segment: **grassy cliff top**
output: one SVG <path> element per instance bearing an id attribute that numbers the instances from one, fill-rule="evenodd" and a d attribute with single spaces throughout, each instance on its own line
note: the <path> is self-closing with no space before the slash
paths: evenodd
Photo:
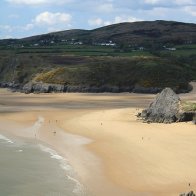
<path id="1" fill-rule="evenodd" d="M 188 102 L 183 102 L 182 105 L 182 109 L 187 112 L 196 112 L 196 103 Z"/>

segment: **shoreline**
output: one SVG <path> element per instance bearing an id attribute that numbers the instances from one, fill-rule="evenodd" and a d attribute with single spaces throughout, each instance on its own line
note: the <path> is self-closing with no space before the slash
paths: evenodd
<path id="1" fill-rule="evenodd" d="M 93 86 L 69 86 L 61 84 L 44 83 L 40 82 L 34 82 L 36 81 L 32 82 L 29 82 L 24 85 L 20 84 L 15 84 L 10 82 L 6 83 L 0 83 L 0 88 L 7 88 L 13 92 L 18 92 L 27 94 L 36 93 L 34 94 L 47 93 L 115 93 L 127 93 L 146 94 L 156 94 L 161 92 L 164 88 L 162 87 L 145 87 L 137 85 L 127 86 L 118 86 L 104 85 L 99 87 Z M 187 88 L 173 88 L 174 91 L 179 94 L 191 93 L 195 88 L 195 82 L 189 82 L 191 83 L 187 84 Z"/>
<path id="2" fill-rule="evenodd" d="M 186 190 L 190 189 L 188 185 L 191 181 L 191 188 L 194 189 L 196 188 L 196 177 L 182 164 L 193 167 L 192 163 L 189 165 L 188 160 L 192 159 L 196 162 L 196 158 L 194 154 L 185 155 L 189 152 L 193 153 L 195 146 L 193 142 L 191 146 L 186 147 L 186 139 L 184 144 L 180 144 L 184 136 L 194 139 L 196 137 L 195 126 L 191 123 L 178 123 L 167 125 L 153 123 L 149 125 L 145 123 L 140 122 L 135 119 L 131 119 L 128 115 L 135 116 L 138 110 L 134 109 L 116 109 L 114 110 L 105 111 L 103 116 L 103 111 L 91 113 L 81 117 L 78 121 L 78 127 L 85 126 L 81 132 L 77 127 L 74 132 L 78 134 L 89 135 L 89 131 L 85 131 L 87 128 L 86 123 L 87 119 L 94 120 L 99 117 L 98 123 L 92 122 L 88 124 L 88 129 L 96 130 L 96 133 L 89 136 L 92 138 L 96 138 L 96 142 L 88 145 L 88 148 L 97 154 L 104 161 L 105 169 L 105 173 L 112 182 L 139 195 L 177 195 Z M 178 141 L 174 142 L 173 139 L 175 135 Z M 118 129 L 121 129 L 121 134 L 118 133 Z M 171 147 L 170 152 L 167 144 Z M 160 160 L 163 164 L 158 165 Z M 143 155 L 144 151 L 148 155 Z M 182 160 L 186 157 L 187 161 Z M 70 125 L 74 122 L 71 121 L 69 125 Z M 138 133 L 134 133 L 136 129 Z M 176 181 L 176 185 L 172 183 Z M 141 175 L 146 174 L 146 177 Z M 122 122 L 117 122 L 115 121 L 124 121 Z M 99 135 L 96 134 L 101 131 Z M 171 157 L 176 156 L 174 159 Z M 152 157 L 148 157 L 149 154 Z M 142 192 L 138 192 L 139 189 Z M 180 134 L 178 138 L 178 133 Z"/>
<path id="3" fill-rule="evenodd" d="M 145 87 L 137 85 L 127 86 L 118 86 L 104 85 L 99 87 L 95 86 L 69 86 L 61 84 L 44 83 L 40 82 L 37 82 L 33 81 L 35 82 L 30 82 L 25 84 L 25 85 L 20 84 L 8 83 L 0 83 L 0 87 L 3 88 L 8 88 L 13 92 L 19 92 L 27 94 L 34 93 L 38 93 L 36 94 L 43 93 L 136 93 L 151 94 L 155 94 L 159 93 L 164 89 L 161 87 Z M 192 86 L 187 84 L 187 88 L 185 89 L 180 89 L 174 88 L 174 90 L 178 93 L 188 93 L 192 90 Z"/>
<path id="4" fill-rule="evenodd" d="M 12 134 L 19 134 L 18 136 L 25 136 L 24 130 L 26 130 L 34 124 L 39 116 L 44 118 L 44 122 L 40 129 L 39 134 L 40 140 L 47 143 L 62 156 L 67 158 L 76 171 L 80 180 L 89 186 L 95 192 L 94 195 L 101 195 L 105 196 L 114 195 L 150 195 L 154 196 L 161 195 L 179 195 L 180 193 L 196 189 L 196 178 L 195 171 L 196 157 L 194 154 L 196 147 L 195 141 L 196 137 L 195 126 L 190 123 L 177 123 L 169 125 L 159 124 L 150 124 L 142 123 L 137 120 L 135 115 L 153 99 L 154 95 L 141 95 L 123 94 L 117 95 L 103 94 L 99 95 L 77 94 L 55 94 L 23 95 L 23 94 L 0 91 L 1 94 L 0 101 L 2 107 L 0 115 L 0 124 L 5 126 L 7 132 L 11 127 L 16 128 Z M 195 101 L 195 95 L 194 93 L 189 96 L 184 96 L 185 99 Z M 191 181 L 191 187 L 187 186 Z M 54 136 L 54 129 L 56 133 Z"/>
<path id="5" fill-rule="evenodd" d="M 94 156 L 96 155 L 87 146 L 94 141 L 86 137 L 75 134 L 67 133 L 56 125 L 56 120 L 50 118 L 50 121 L 47 117 L 45 118 L 39 116 L 36 122 L 32 125 L 32 119 L 30 121 L 31 123 L 19 123 L 12 121 L 8 121 L 5 123 L 3 123 L 1 118 L 0 123 L 1 127 L 0 131 L 4 134 L 12 136 L 26 140 L 27 139 L 34 142 L 39 142 L 36 144 L 43 144 L 52 149 L 56 151 L 61 156 L 65 158 L 74 170 L 73 176 L 80 182 L 89 196 L 107 195 L 111 195 L 118 196 L 119 194 L 128 195 L 125 191 L 120 188 L 116 188 L 105 176 L 103 172 L 102 166 L 102 162 L 98 156 Z M 25 116 L 29 119 L 34 117 L 38 115 L 37 112 L 26 112 L 20 117 L 22 118 Z M 16 119 L 20 121 L 15 115 L 12 115 L 12 119 Z M 40 122 L 40 117 L 43 125 L 37 126 Z M 91 175 L 93 172 L 93 182 Z M 35 135 L 35 126 L 36 128 L 36 138 Z M 10 126 L 5 125 L 10 123 Z M 55 130 L 55 136 L 53 130 Z M 28 115 L 32 116 L 29 118 Z"/>

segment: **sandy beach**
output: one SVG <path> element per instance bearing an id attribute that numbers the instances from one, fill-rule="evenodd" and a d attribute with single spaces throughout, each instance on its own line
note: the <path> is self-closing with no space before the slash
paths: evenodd
<path id="1" fill-rule="evenodd" d="M 150 123 L 152 124 L 143 123 L 137 119 L 136 114 L 144 108 L 146 108 L 156 95 L 147 95 L 127 93 L 117 94 L 53 94 L 28 94 L 14 93 L 10 92 L 5 89 L 0 89 L 0 133 L 10 134 L 24 138 L 29 138 L 46 143 L 67 159 L 74 168 L 78 178 L 86 188 L 92 196 L 120 196 L 118 195 L 129 196 L 141 195 L 150 196 L 177 196 L 181 193 L 192 190 L 196 191 L 196 127 L 190 122 L 186 123 L 162 124 Z M 196 94 L 195 89 L 192 93 L 181 95 L 182 99 L 196 102 Z"/>

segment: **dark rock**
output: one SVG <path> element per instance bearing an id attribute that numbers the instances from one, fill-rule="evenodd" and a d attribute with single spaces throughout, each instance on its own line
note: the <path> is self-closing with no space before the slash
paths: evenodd
<path id="1" fill-rule="evenodd" d="M 49 84 L 41 83 L 35 83 L 37 84 L 33 84 L 33 92 L 36 93 L 49 93 L 50 89 L 50 85 Z"/>
<path id="2" fill-rule="evenodd" d="M 67 92 L 67 86 L 64 86 L 63 92 Z"/>
<path id="3" fill-rule="evenodd" d="M 66 90 L 65 91 L 65 87 L 64 85 L 54 84 L 38 83 L 28 83 L 24 85 L 21 91 L 21 92 L 28 93 L 46 93 L 57 92 L 55 93 L 65 92 Z"/>
<path id="4" fill-rule="evenodd" d="M 21 91 L 27 94 L 34 92 L 33 91 L 33 87 L 32 83 L 28 83 L 24 85 Z"/>
<path id="5" fill-rule="evenodd" d="M 119 87 L 112 87 L 111 90 L 112 93 L 119 93 L 120 91 Z"/>
<path id="6" fill-rule="evenodd" d="M 5 88 L 7 88 L 11 91 L 13 92 L 17 92 L 20 91 L 21 87 L 21 85 L 16 83 L 9 83 L 7 87 Z"/>
<path id="7" fill-rule="evenodd" d="M 193 119 L 192 123 L 193 121 L 193 125 L 194 123 L 196 126 L 196 114 L 194 114 Z"/>
<path id="8" fill-rule="evenodd" d="M 49 87 L 49 92 L 52 92 L 59 93 L 67 91 L 65 90 L 65 86 L 64 85 L 56 84 L 50 84 Z"/>
<path id="9" fill-rule="evenodd" d="M 133 86 L 129 86 L 125 87 L 127 86 L 121 87 L 123 86 L 119 87 L 119 92 L 132 92 L 134 87 Z"/>
<path id="10" fill-rule="evenodd" d="M 1 84 L 0 82 L 0 87 L 3 88 L 18 88 L 19 86 L 20 85 L 13 82 L 2 82 Z"/>
<path id="11" fill-rule="evenodd" d="M 92 93 L 99 93 L 100 92 L 100 88 L 96 87 L 89 87 L 87 92 Z"/>
<path id="12" fill-rule="evenodd" d="M 193 191 L 189 191 L 191 192 L 181 194 L 178 196 L 196 196 Z"/>
<path id="13" fill-rule="evenodd" d="M 21 84 L 20 84 L 13 82 L 1 82 L 0 84 L 0 88 L 8 88 L 10 91 L 15 92 L 19 91 L 21 88 Z"/>
<path id="14" fill-rule="evenodd" d="M 139 113 L 135 116 L 139 118 L 141 117 L 141 113 Z"/>
<path id="15" fill-rule="evenodd" d="M 143 110 L 140 114 L 141 119 L 142 118 L 144 118 L 148 117 L 148 111 L 147 110 Z"/>
<path id="16" fill-rule="evenodd" d="M 144 87 L 136 85 L 133 89 L 132 91 L 133 93 L 137 93 L 152 94 L 156 94 L 160 92 L 161 92 L 162 88 L 154 87 Z"/>
<path id="17" fill-rule="evenodd" d="M 195 112 L 181 112 L 183 111 L 180 112 L 176 115 L 178 120 L 178 122 L 185 122 L 192 121 L 194 118 Z"/>
<path id="18" fill-rule="evenodd" d="M 185 87 L 187 88 L 179 88 L 175 90 L 176 89 L 174 89 L 177 94 L 184 93 L 188 93 L 193 90 L 193 86 L 190 84 L 189 84 Z"/>
<path id="19" fill-rule="evenodd" d="M 67 92 L 72 92 L 73 93 L 80 92 L 80 89 L 82 89 L 78 86 L 68 86 L 67 89 L 66 93 Z"/>
<path id="20" fill-rule="evenodd" d="M 126 87 L 120 88 L 116 86 L 102 86 L 98 87 L 94 86 L 86 86 L 88 87 L 82 86 L 67 86 L 66 92 L 76 92 L 91 93 L 101 93 L 110 92 L 114 93 L 125 92 L 131 92 L 129 91 L 133 88 L 129 87 Z"/>

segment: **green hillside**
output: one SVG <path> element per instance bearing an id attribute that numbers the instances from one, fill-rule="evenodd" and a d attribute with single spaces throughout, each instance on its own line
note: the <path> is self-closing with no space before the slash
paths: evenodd
<path id="1" fill-rule="evenodd" d="M 38 82 L 74 86 L 97 87 L 99 88 L 103 86 L 132 89 L 135 87 L 155 88 L 163 88 L 167 86 L 171 87 L 176 90 L 188 89 L 188 83 L 193 80 L 196 80 L 196 25 L 176 22 L 160 21 L 148 22 L 124 23 L 104 27 L 93 30 L 72 30 L 31 37 L 18 40 L 0 40 L 0 83 L 7 83 L 11 82 L 22 86 L 30 82 Z"/>

